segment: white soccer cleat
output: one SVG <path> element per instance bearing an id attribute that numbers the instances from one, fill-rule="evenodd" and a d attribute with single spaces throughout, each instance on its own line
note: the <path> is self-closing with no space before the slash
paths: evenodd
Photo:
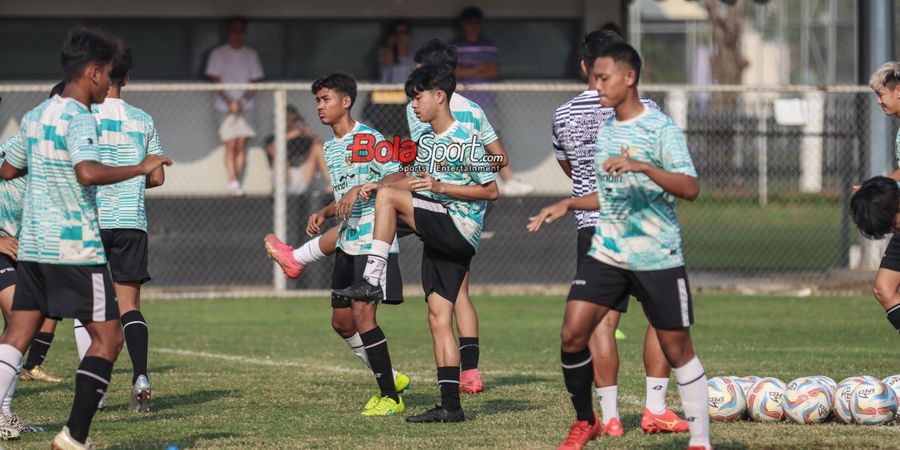
<path id="1" fill-rule="evenodd" d="M 107 399 L 105 393 L 104 393 L 101 398 L 98 402 L 98 411 L 104 411 L 107 406 Z"/>
<path id="2" fill-rule="evenodd" d="M 0 440 L 12 440 L 20 438 L 20 432 L 13 425 L 9 423 L 5 416 L 0 415 Z"/>
<path id="3" fill-rule="evenodd" d="M 15 429 L 20 433 L 34 433 L 45 432 L 44 428 L 32 425 L 26 422 L 13 413 L 8 414 L 4 414 L 3 417 L 7 425 Z"/>
<path id="4" fill-rule="evenodd" d="M 67 426 L 64 426 L 61 432 L 56 435 L 51 444 L 51 450 L 92 450 L 93 448 L 89 439 L 83 444 L 74 439 L 71 435 Z"/>
<path id="5" fill-rule="evenodd" d="M 145 375 L 140 375 L 137 379 L 131 390 L 131 406 L 130 410 L 133 412 L 151 412 L 151 395 L 152 389 L 148 379 Z"/>

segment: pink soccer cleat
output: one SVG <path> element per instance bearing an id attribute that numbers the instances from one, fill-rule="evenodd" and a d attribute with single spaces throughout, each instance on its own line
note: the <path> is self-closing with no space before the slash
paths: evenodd
<path id="1" fill-rule="evenodd" d="M 293 256 L 293 248 L 281 241 L 273 234 L 269 234 L 265 236 L 264 243 L 268 254 L 282 269 L 286 277 L 293 279 L 299 277 L 305 266 L 295 260 Z"/>

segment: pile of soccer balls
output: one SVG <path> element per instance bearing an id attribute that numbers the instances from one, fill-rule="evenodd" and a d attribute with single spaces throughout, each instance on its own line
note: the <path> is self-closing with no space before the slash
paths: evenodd
<path id="1" fill-rule="evenodd" d="M 900 394 L 900 374 L 880 380 L 871 376 L 857 376 L 848 378 L 838 383 L 826 376 L 814 376 L 798 378 L 786 385 L 775 377 L 760 378 L 755 376 L 739 377 L 715 377 L 708 380 L 710 418 L 714 420 L 727 421 L 745 418 L 763 422 L 774 422 L 786 419 L 799 424 L 811 424 L 824 422 L 833 416 L 837 422 L 848 424 L 881 425 L 893 421 L 898 414 L 898 398 Z"/>

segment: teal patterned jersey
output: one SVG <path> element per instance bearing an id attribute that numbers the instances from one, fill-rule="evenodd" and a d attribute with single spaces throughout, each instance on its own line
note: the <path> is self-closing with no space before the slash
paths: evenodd
<path id="1" fill-rule="evenodd" d="M 25 192 L 27 187 L 27 177 L 20 177 L 9 181 L 0 180 L 0 236 L 7 237 L 18 237 L 22 218 Z M 20 128 L 19 132 L 0 144 L 0 166 L 6 157 L 7 149 L 17 146 L 22 146 L 25 141 L 24 132 L 24 128 Z"/>
<path id="2" fill-rule="evenodd" d="M 895 138 L 895 158 L 897 161 L 898 167 L 900 167 L 900 130 L 899 128 Z"/>
<path id="3" fill-rule="evenodd" d="M 684 265 L 680 227 L 676 217 L 675 198 L 644 174 L 628 173 L 612 176 L 602 170 L 603 163 L 609 158 L 627 153 L 631 158 L 648 163 L 669 172 L 696 177 L 696 172 L 682 131 L 671 118 L 660 111 L 645 107 L 641 115 L 628 121 L 618 122 L 612 116 L 599 131 L 595 159 L 598 192 L 600 197 L 600 212 L 589 255 L 600 261 L 618 267 L 635 271 L 663 270 Z"/>
<path id="4" fill-rule="evenodd" d="M 380 133 L 367 125 L 357 122 L 351 131 L 341 138 L 333 137 L 324 144 L 324 153 L 336 203 L 353 187 L 364 184 L 377 182 L 386 176 L 399 171 L 400 167 L 398 162 L 390 162 L 381 163 L 373 159 L 368 162 L 351 163 L 351 151 L 347 149 L 353 142 L 355 134 L 370 134 L 375 136 L 375 143 L 385 140 Z M 366 203 L 359 199 L 354 205 L 351 217 L 340 223 L 338 245 L 345 253 L 352 255 L 365 255 L 370 249 L 374 231 L 375 203 L 373 195 Z M 395 239 L 391 252 L 398 253 L 398 247 Z"/>
<path id="5" fill-rule="evenodd" d="M 498 139 L 495 132 L 482 108 L 476 103 L 470 100 L 458 93 L 454 93 L 450 99 L 450 106 L 451 112 L 455 119 L 461 123 L 469 132 L 477 135 L 481 141 L 482 146 L 489 145 Z M 410 131 L 410 135 L 413 140 L 417 140 L 425 131 L 430 129 L 429 125 L 418 120 L 410 101 L 406 106 L 408 124 Z"/>
<path id="6" fill-rule="evenodd" d="M 152 117 L 144 111 L 125 102 L 121 99 L 108 97 L 104 103 L 92 105 L 92 112 L 98 124 L 101 162 L 106 165 L 115 167 L 137 165 L 149 154 L 162 155 L 163 151 Z M 145 176 L 138 176 L 119 183 L 97 187 L 97 202 L 101 229 L 137 229 L 147 232 L 147 220 L 145 208 Z"/>
<path id="7" fill-rule="evenodd" d="M 18 260 L 38 263 L 66 265 L 88 265 L 105 264 L 107 260 L 101 240 L 96 208 L 95 187 L 83 186 L 77 181 L 74 166 L 85 161 L 100 162 L 97 124 L 88 107 L 73 99 L 54 96 L 26 114 L 22 121 L 25 138 L 21 145 L 14 145 L 7 149 L 6 161 L 16 168 L 29 170 L 19 242 Z"/>
<path id="8" fill-rule="evenodd" d="M 483 146 L 476 137 L 473 146 L 468 150 L 460 153 L 458 158 L 445 159 L 439 164 L 431 164 L 430 159 L 424 161 L 423 156 L 441 152 L 435 151 L 442 146 L 469 144 L 473 142 L 473 133 L 457 120 L 442 134 L 436 136 L 430 126 L 423 131 L 423 135 L 434 134 L 433 141 L 426 136 L 419 143 L 416 165 L 426 165 L 428 174 L 442 183 L 467 186 L 484 185 L 494 181 L 493 167 L 484 160 L 485 154 Z M 486 201 L 463 200 L 444 194 L 439 194 L 422 190 L 419 194 L 440 202 L 445 206 L 456 227 L 463 237 L 477 250 L 483 225 Z"/>

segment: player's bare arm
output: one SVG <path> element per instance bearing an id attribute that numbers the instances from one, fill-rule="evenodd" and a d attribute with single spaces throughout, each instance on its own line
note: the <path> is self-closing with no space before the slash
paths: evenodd
<path id="1" fill-rule="evenodd" d="M 607 159 L 604 163 L 602 169 L 610 175 L 618 175 L 629 172 L 636 173 L 642 173 L 646 175 L 653 181 L 667 192 L 675 196 L 689 201 L 693 201 L 698 197 L 700 189 L 698 179 L 691 176 L 669 172 L 663 169 L 645 162 L 635 160 L 627 156 L 618 156 Z"/>
<path id="2" fill-rule="evenodd" d="M 600 208 L 600 201 L 596 191 L 582 196 L 565 199 L 543 208 L 538 214 L 529 218 L 529 222 L 526 227 L 529 232 L 537 232 L 543 223 L 551 223 L 566 215 L 571 210 L 596 210 Z"/>
<path id="3" fill-rule="evenodd" d="M 138 176 L 147 176 L 158 168 L 172 165 L 172 161 L 168 157 L 157 155 L 147 155 L 140 164 L 131 166 L 122 166 L 118 167 L 108 166 L 98 162 L 92 161 L 84 161 L 75 165 L 75 169 L 77 181 L 83 185 L 106 185 L 113 184 Z"/>

